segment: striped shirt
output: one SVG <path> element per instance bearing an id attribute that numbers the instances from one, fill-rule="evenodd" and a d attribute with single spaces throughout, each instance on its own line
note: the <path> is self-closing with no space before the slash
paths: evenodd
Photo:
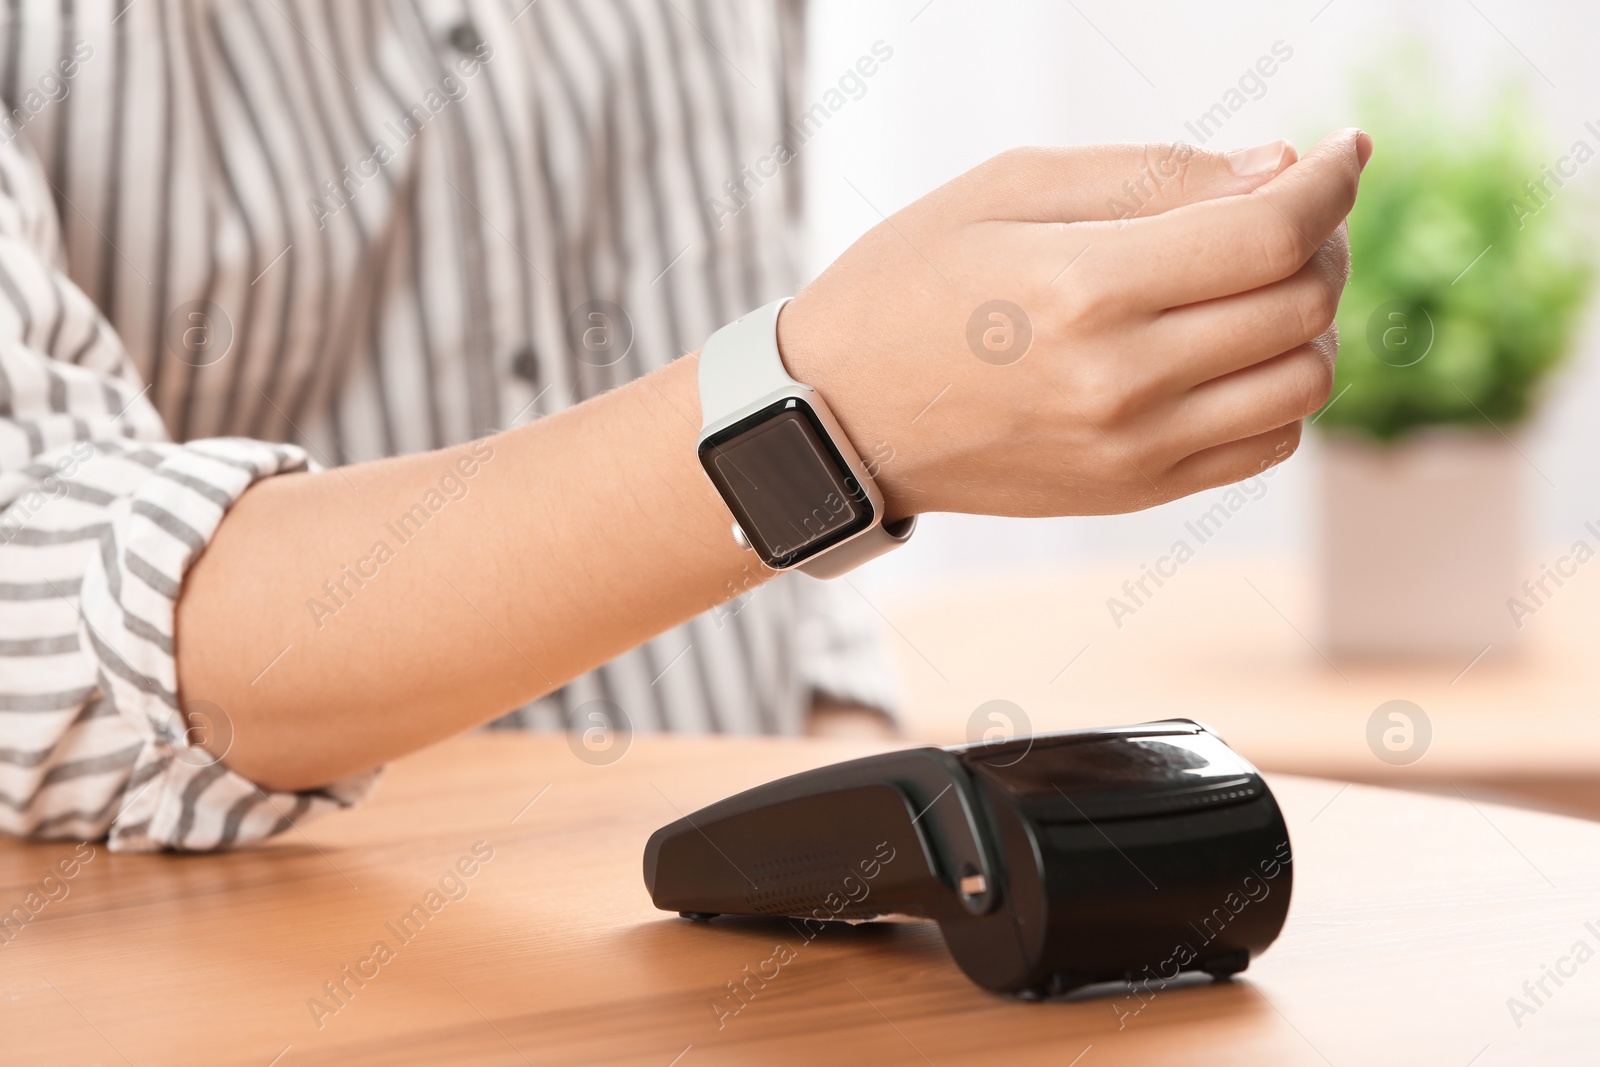
<path id="1" fill-rule="evenodd" d="M 451 445 L 552 413 L 665 364 L 750 307 L 793 290 L 798 167 L 749 168 L 790 138 L 797 102 L 800 7 L 790 0 L 8 0 L 0 35 L 0 497 L 0 830 L 42 837 L 108 837 L 113 849 L 216 848 L 264 838 L 364 795 L 374 773 L 302 793 L 268 793 L 195 748 L 192 726 L 208 716 L 179 700 L 173 653 L 174 611 L 183 578 L 235 499 L 260 477 Z M 815 694 L 884 707 L 892 701 L 874 622 L 850 587 L 785 578 L 673 630 L 501 721 L 502 726 L 587 725 L 585 708 L 619 707 L 637 730 L 794 733 Z"/>

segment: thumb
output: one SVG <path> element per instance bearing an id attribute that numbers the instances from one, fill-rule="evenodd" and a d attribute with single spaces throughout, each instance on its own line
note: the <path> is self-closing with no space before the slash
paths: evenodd
<path id="1" fill-rule="evenodd" d="M 986 217 L 1035 222 L 1112 221 L 1159 214 L 1194 202 L 1248 193 L 1269 181 L 1298 159 L 1295 148 L 1283 139 L 1223 154 L 1182 143 L 1117 144 L 1067 147 L 1031 147 L 1011 150 L 993 158 L 951 185 L 969 185 L 963 192 Z"/>

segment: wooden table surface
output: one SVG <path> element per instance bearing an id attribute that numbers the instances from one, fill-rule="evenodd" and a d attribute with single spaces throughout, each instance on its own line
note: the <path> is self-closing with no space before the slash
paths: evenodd
<path id="1" fill-rule="evenodd" d="M 35 918 L 0 948 L 0 1062 L 23 1064 L 645 1064 L 1011 1064 L 1472 1065 L 1593 1062 L 1600 1005 L 1600 824 L 1452 799 L 1290 777 L 1272 778 L 1293 833 L 1296 879 L 1290 922 L 1278 942 L 1237 982 L 1166 989 L 1144 1004 L 1114 989 L 1036 1005 L 992 996 L 967 983 L 949 960 L 935 928 L 901 923 L 831 928 L 800 948 L 777 976 L 720 1029 L 712 1005 L 730 981 L 795 937 L 779 921 L 695 925 L 653 910 L 641 880 L 641 851 L 650 831 L 693 808 L 772 777 L 867 752 L 865 744 L 636 737 L 621 761 L 596 767 L 575 757 L 564 738 L 496 734 L 465 737 L 397 763 L 368 806 L 292 831 L 269 846 L 218 856 L 125 856 L 69 844 L 0 843 L 0 905 L 9 910 L 75 849 L 81 861 Z M 323 989 L 349 965 L 371 976 L 336 1002 Z M 418 904 L 437 908 L 403 943 L 390 927 Z M 427 898 L 464 857 L 471 872 Z M 1513 1018 L 1512 996 L 1530 1009 Z"/>

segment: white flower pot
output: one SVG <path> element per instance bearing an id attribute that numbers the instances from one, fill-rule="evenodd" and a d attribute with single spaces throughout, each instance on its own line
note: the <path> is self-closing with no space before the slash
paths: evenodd
<path id="1" fill-rule="evenodd" d="M 1346 659 L 1429 658 L 1467 662 L 1490 646 L 1499 651 L 1511 646 L 1517 632 L 1505 600 L 1515 587 L 1521 548 L 1522 491 L 1527 461 L 1498 433 L 1440 429 L 1419 432 L 1390 447 L 1340 433 L 1323 437 L 1321 481 L 1321 579 L 1324 639 L 1329 655 Z"/>

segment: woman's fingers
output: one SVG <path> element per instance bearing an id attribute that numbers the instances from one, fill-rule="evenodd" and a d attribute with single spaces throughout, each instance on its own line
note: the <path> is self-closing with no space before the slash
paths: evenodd
<path id="1" fill-rule="evenodd" d="M 1246 368 L 1322 336 L 1332 326 L 1348 273 L 1349 253 L 1345 226 L 1341 224 L 1315 255 L 1293 275 L 1258 289 L 1172 309 L 1161 314 L 1148 326 L 1148 353 L 1161 364 L 1152 370 L 1179 389 L 1190 389 L 1212 379 Z"/>
<path id="2" fill-rule="evenodd" d="M 1099 298 L 1126 301 L 1125 306 L 1161 310 L 1252 290 L 1292 275 L 1304 265 L 1330 237 L 1354 204 L 1362 163 L 1370 148 L 1370 137 L 1351 128 L 1328 137 L 1301 160 L 1250 194 L 1188 204 L 1155 217 L 1139 218 L 1089 237 L 1095 262 L 1079 283 L 1093 285 Z M 1074 234 L 1067 243 L 1082 244 L 1083 234 Z"/>
<path id="3" fill-rule="evenodd" d="M 1337 343 L 1335 330 L 1331 326 L 1322 336 L 1255 366 L 1205 383 L 1187 392 L 1162 420 L 1174 443 L 1190 454 L 1230 442 L 1252 438 L 1305 418 L 1325 405 L 1331 392 Z"/>
<path id="4" fill-rule="evenodd" d="M 1200 201 L 1247 194 L 1277 176 L 1298 159 L 1294 147 L 1282 140 L 1226 154 L 1173 143 L 1117 144 L 1082 147 L 1026 147 L 1005 152 L 951 183 L 937 195 L 960 195 L 965 209 L 988 219 L 1043 223 L 1126 220 L 1156 215 Z"/>
<path id="5" fill-rule="evenodd" d="M 1178 496 L 1186 496 L 1219 486 L 1230 485 L 1260 474 L 1285 461 L 1297 450 L 1303 434 L 1303 422 L 1296 421 L 1260 434 L 1214 446 L 1188 457 L 1168 472 L 1167 480 Z"/>

